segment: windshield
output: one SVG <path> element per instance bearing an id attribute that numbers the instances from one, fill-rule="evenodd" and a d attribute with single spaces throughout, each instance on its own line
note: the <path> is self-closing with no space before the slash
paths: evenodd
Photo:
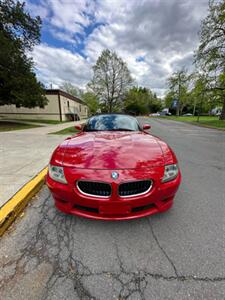
<path id="1" fill-rule="evenodd" d="M 89 119 L 84 127 L 84 131 L 140 131 L 140 128 L 138 123 L 137 120 L 133 117 L 128 116 L 124 115 L 101 115 L 97 116 L 94 116 Z"/>

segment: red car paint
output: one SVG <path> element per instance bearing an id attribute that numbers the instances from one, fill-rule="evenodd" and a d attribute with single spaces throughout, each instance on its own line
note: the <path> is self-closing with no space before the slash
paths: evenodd
<path id="1" fill-rule="evenodd" d="M 102 131 L 98 132 L 81 132 L 73 137 L 65 140 L 54 152 L 50 161 L 51 165 L 63 166 L 66 180 L 68 184 L 59 183 L 50 178 L 49 174 L 47 174 L 47 184 L 52 193 L 57 208 L 63 212 L 93 219 L 112 220 L 132 219 L 146 216 L 165 211 L 171 207 L 173 203 L 173 199 L 177 191 L 181 181 L 181 175 L 180 171 L 175 179 L 168 182 L 162 183 L 165 165 L 178 163 L 175 154 L 167 144 L 158 138 L 144 131 L 132 131 L 127 132 L 123 131 Z M 83 180 L 110 183 L 112 188 L 112 194 L 108 197 L 102 197 L 84 194 L 78 188 L 76 184 L 77 180 Z M 122 197 L 118 195 L 118 187 L 120 183 L 134 181 L 145 180 L 150 178 L 153 183 L 151 189 L 146 193 L 138 195 Z M 120 175 L 117 179 L 112 179 L 112 172 L 115 171 Z"/>

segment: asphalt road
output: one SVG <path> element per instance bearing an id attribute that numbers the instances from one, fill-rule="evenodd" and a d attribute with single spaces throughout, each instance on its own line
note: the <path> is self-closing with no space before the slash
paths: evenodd
<path id="1" fill-rule="evenodd" d="M 115 299 L 173 299 L 225 299 L 225 132 L 164 120 L 149 120 L 145 118 L 140 122 L 150 122 L 153 134 L 157 135 L 166 140 L 174 149 L 179 160 L 183 176 L 183 181 L 172 209 L 165 213 L 137 220 L 116 222 L 104 222 L 84 219 L 59 213 L 54 207 L 52 199 L 46 187 L 40 192 L 25 211 L 24 215 L 2 239 L 0 243 L 0 299 L 33 299 L 102 299 L 106 300 Z"/>

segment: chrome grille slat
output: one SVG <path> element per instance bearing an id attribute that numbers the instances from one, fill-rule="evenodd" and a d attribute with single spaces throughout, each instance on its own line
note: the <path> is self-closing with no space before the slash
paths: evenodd
<path id="1" fill-rule="evenodd" d="M 136 195 L 143 194 L 147 192 L 151 189 L 152 185 L 152 181 L 150 180 L 143 180 L 141 181 L 135 181 L 123 183 L 119 185 L 119 190 L 118 192 L 121 197 L 135 196 Z"/>
<path id="2" fill-rule="evenodd" d="M 91 195 L 93 196 L 108 197 L 111 195 L 111 185 L 107 183 L 100 182 L 88 181 L 87 181 L 82 180 L 77 182 L 77 186 L 81 193 Z"/>

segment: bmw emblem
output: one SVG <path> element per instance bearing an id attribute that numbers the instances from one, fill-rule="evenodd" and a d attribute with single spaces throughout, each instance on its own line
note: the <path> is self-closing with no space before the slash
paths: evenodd
<path id="1" fill-rule="evenodd" d="M 114 180 L 118 178 L 119 176 L 119 174 L 117 172 L 113 171 L 111 175 L 111 176 Z"/>

